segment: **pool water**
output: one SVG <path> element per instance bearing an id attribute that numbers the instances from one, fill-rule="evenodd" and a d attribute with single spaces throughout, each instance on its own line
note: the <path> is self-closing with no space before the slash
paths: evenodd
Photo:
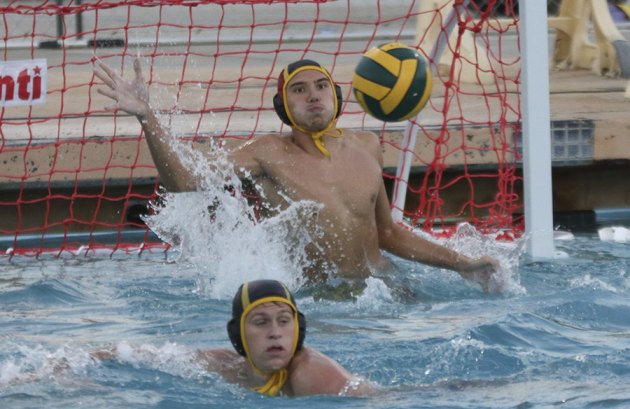
<path id="1" fill-rule="evenodd" d="M 229 347 L 225 326 L 230 316 L 231 297 L 244 275 L 208 275 L 196 263 L 162 254 L 26 259 L 0 259 L 0 408 L 8 408 L 222 408 L 323 408 L 630 408 L 630 244 L 603 242 L 594 236 L 585 235 L 555 244 L 567 256 L 546 262 L 533 262 L 519 254 L 509 256 L 513 264 L 504 293 L 487 294 L 450 272 L 395 259 L 400 270 L 386 280 L 371 278 L 362 292 L 349 299 L 313 299 L 313 288 L 299 288 L 298 280 L 291 284 L 297 292 L 297 303 L 308 319 L 306 344 L 321 350 L 350 370 L 379 384 L 380 392 L 370 397 L 318 396 L 299 398 L 269 398 L 228 383 L 197 365 L 192 358 L 195 348 Z M 89 352 L 118 345 L 117 359 L 102 362 L 91 359 Z M 399 288 L 408 290 L 401 297 Z"/>

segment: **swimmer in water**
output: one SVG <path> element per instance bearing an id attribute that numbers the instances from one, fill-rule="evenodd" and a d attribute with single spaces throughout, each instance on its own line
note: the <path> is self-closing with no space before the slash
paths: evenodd
<path id="1" fill-rule="evenodd" d="M 263 210 L 269 215 L 288 207 L 291 202 L 307 200 L 322 204 L 321 210 L 312 216 L 316 221 L 311 243 L 306 247 L 310 262 L 304 269 L 304 276 L 312 283 L 326 282 L 327 278 L 364 279 L 372 275 L 385 276 L 395 268 L 382 251 L 410 260 L 455 271 L 465 279 L 479 284 L 487 292 L 494 276 L 500 269 L 499 261 L 487 256 L 472 258 L 416 235 L 392 219 L 390 205 L 382 176 L 383 164 L 382 148 L 378 136 L 371 132 L 336 128 L 343 101 L 340 88 L 333 81 L 328 71 L 313 60 L 300 60 L 290 64 L 282 70 L 278 78 L 277 93 L 273 100 L 274 107 L 280 119 L 292 128 L 289 135 L 271 134 L 258 136 L 228 154 L 237 175 L 252 182 L 261 197 Z M 172 136 L 161 124 L 149 104 L 148 88 L 143 77 L 140 63 L 137 58 L 134 62 L 135 78 L 131 81 L 124 79 L 105 64 L 98 63 L 93 73 L 106 85 L 97 91 L 114 101 L 107 110 L 121 110 L 137 117 L 142 127 L 162 184 L 171 192 L 193 191 L 200 188 L 200 180 L 182 161 L 170 142 Z"/>
<path id="2" fill-rule="evenodd" d="M 351 374 L 331 358 L 314 349 L 303 345 L 306 331 L 306 323 L 304 315 L 298 310 L 293 296 L 283 283 L 273 280 L 257 280 L 242 284 L 233 299 L 232 318 L 227 324 L 228 334 L 236 352 L 227 349 L 199 351 L 199 356 L 206 362 L 209 369 L 218 372 L 230 382 L 235 382 L 262 394 L 296 396 L 331 394 L 364 395 L 369 393 L 374 386 L 369 382 Z"/>
<path id="3" fill-rule="evenodd" d="M 262 394 L 273 396 L 342 395 L 355 396 L 368 395 L 376 389 L 376 385 L 368 380 L 352 374 L 331 358 L 312 348 L 303 345 L 306 332 L 306 321 L 304 316 L 297 308 L 294 297 L 284 284 L 275 280 L 256 280 L 242 284 L 233 299 L 231 320 L 227 323 L 227 331 L 235 351 L 227 349 L 201 349 L 196 352 L 197 361 L 210 371 L 218 373 L 228 382 L 238 384 Z M 116 359 L 116 349 L 108 351 L 99 351 L 91 355 L 99 359 Z"/>

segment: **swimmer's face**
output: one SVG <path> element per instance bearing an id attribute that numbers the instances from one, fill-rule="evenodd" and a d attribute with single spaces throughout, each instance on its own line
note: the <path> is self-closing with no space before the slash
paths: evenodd
<path id="1" fill-rule="evenodd" d="M 296 324 L 292 308 L 287 304 L 280 302 L 268 302 L 260 305 L 251 310 L 245 318 L 245 335 L 248 346 L 250 358 L 255 366 L 265 372 L 277 371 L 288 366 L 293 356 L 294 333 Z"/>
<path id="2" fill-rule="evenodd" d="M 312 132 L 316 132 L 324 130 L 334 118 L 334 99 L 335 99 L 333 87 L 328 77 L 320 71 L 307 69 L 296 74 L 287 85 L 286 92 L 287 106 L 296 124 L 308 131 Z"/>

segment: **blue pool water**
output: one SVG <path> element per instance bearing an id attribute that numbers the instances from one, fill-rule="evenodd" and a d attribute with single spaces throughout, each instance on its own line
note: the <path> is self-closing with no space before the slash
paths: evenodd
<path id="1" fill-rule="evenodd" d="M 392 276 L 389 285 L 378 279 L 370 279 L 367 288 L 353 300 L 313 300 L 311 288 L 297 290 L 298 304 L 308 318 L 307 344 L 326 353 L 350 370 L 379 384 L 382 392 L 370 397 L 317 396 L 302 398 L 268 398 L 228 383 L 199 367 L 189 358 L 196 347 L 228 347 L 225 324 L 230 315 L 230 298 L 243 276 L 217 275 L 211 278 L 192 261 L 169 261 L 164 254 L 133 256 L 20 259 L 0 259 L 0 408 L 37 408 L 279 408 L 627 408 L 630 403 L 630 244 L 602 242 L 597 237 L 582 236 L 556 245 L 567 257 L 547 262 L 531 262 L 519 254 L 508 256 L 519 265 L 511 270 L 505 294 L 485 294 L 453 273 L 396 260 L 401 270 Z M 115 360 L 101 362 L 91 359 L 88 352 L 116 344 L 120 352 Z"/>

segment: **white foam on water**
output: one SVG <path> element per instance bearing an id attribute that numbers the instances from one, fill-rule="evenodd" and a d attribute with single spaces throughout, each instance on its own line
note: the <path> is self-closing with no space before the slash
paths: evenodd
<path id="1" fill-rule="evenodd" d="M 53 378 L 59 380 L 74 374 L 84 377 L 88 368 L 103 364 L 91 354 L 99 350 L 90 351 L 84 346 L 79 346 L 68 343 L 54 350 L 50 350 L 41 345 L 32 346 L 9 344 L 8 348 L 11 353 L 11 357 L 0 362 L 0 387 L 17 384 L 34 382 L 44 379 Z M 148 368 L 187 379 L 194 379 L 208 376 L 207 370 L 196 359 L 196 351 L 191 348 L 170 342 L 159 345 L 148 344 L 132 345 L 127 342 L 123 341 L 118 343 L 113 351 L 112 359 L 124 364 L 130 365 L 136 368 Z"/>
<path id="2" fill-rule="evenodd" d="M 88 352 L 82 350 L 74 345 L 67 344 L 55 350 L 51 351 L 40 345 L 32 346 L 20 345 L 9 343 L 5 345 L 7 352 L 11 352 L 11 358 L 5 360 L 0 363 L 0 386 L 34 381 L 51 377 L 56 377 L 62 373 L 71 373 L 84 374 L 87 368 L 95 363 L 95 362 Z"/>
<path id="3" fill-rule="evenodd" d="M 145 367 L 153 369 L 176 376 L 184 378 L 195 378 L 207 375 L 207 370 L 196 360 L 196 351 L 188 347 L 172 342 L 168 342 L 158 346 L 147 343 L 135 346 L 123 341 L 117 344 L 115 351 L 114 358 L 120 362 L 129 364 L 137 368 Z"/>
<path id="4" fill-rule="evenodd" d="M 589 288 L 595 290 L 602 290 L 609 291 L 613 293 L 618 293 L 618 289 L 613 286 L 598 278 L 593 278 L 590 274 L 586 274 L 586 275 L 572 279 L 569 282 L 571 288 Z"/>

